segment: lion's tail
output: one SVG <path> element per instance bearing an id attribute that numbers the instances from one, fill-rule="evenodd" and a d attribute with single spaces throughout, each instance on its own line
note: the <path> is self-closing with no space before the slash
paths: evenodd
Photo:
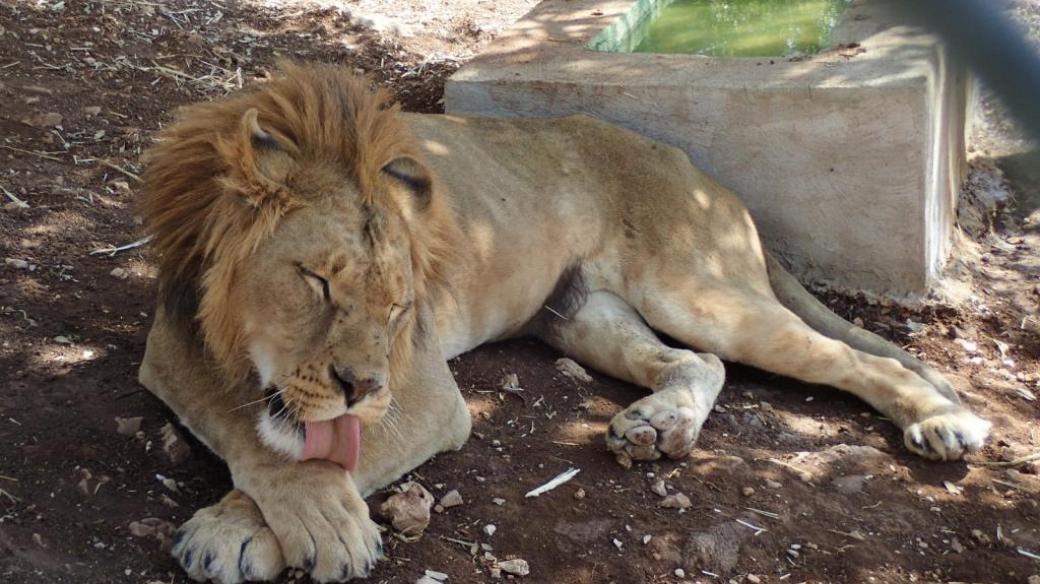
<path id="1" fill-rule="evenodd" d="M 766 253 L 769 280 L 774 293 L 782 304 L 797 315 L 812 328 L 830 338 L 841 341 L 856 349 L 876 356 L 894 359 L 910 370 L 916 373 L 934 386 L 945 396 L 957 403 L 960 401 L 951 385 L 940 373 L 891 342 L 873 333 L 856 326 L 835 313 L 809 293 L 794 276 L 789 273 L 771 254 Z"/>

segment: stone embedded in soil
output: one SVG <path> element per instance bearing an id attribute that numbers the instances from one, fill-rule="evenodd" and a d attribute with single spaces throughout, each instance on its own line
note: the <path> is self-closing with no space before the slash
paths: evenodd
<path id="1" fill-rule="evenodd" d="M 434 500 L 433 495 L 420 484 L 412 482 L 401 485 L 402 491 L 390 497 L 381 505 L 380 509 L 383 515 L 391 519 L 393 527 L 406 536 L 415 537 L 421 535 L 430 522 L 431 510 Z"/>
<path id="2" fill-rule="evenodd" d="M 843 494 L 848 495 L 856 494 L 862 492 L 867 479 L 866 475 L 849 475 L 836 478 L 831 483 L 837 491 Z"/>
<path id="3" fill-rule="evenodd" d="M 448 579 L 448 575 L 445 573 L 428 569 L 424 571 L 424 575 L 437 581 L 444 581 Z"/>
<path id="4" fill-rule="evenodd" d="M 117 424 L 117 433 L 127 436 L 133 436 L 140 430 L 143 419 L 144 418 L 139 416 L 137 417 L 129 417 L 125 418 L 116 416 L 115 421 Z"/>
<path id="5" fill-rule="evenodd" d="M 749 497 L 753 495 L 754 495 L 755 491 L 754 487 L 746 486 L 741 489 L 742 496 Z"/>
<path id="6" fill-rule="evenodd" d="M 656 494 L 662 497 L 666 497 L 668 493 L 665 484 L 663 480 L 659 480 L 651 485 L 650 490 Z"/>
<path id="7" fill-rule="evenodd" d="M 483 531 L 488 537 L 493 536 L 497 529 L 497 527 L 493 524 L 488 524 L 483 527 Z"/>
<path id="8" fill-rule="evenodd" d="M 20 259 L 14 258 L 5 258 L 5 265 L 14 269 L 21 270 L 27 270 L 30 265 L 28 261 Z"/>
<path id="9" fill-rule="evenodd" d="M 167 423 L 159 430 L 162 438 L 162 449 L 171 465 L 176 466 L 181 464 L 191 457 L 191 448 L 181 435 L 171 423 Z"/>
<path id="10" fill-rule="evenodd" d="M 135 537 L 154 537 L 159 541 L 162 548 L 165 549 L 172 547 L 172 538 L 177 528 L 170 522 L 156 517 L 150 517 L 135 521 L 130 523 L 128 527 L 129 533 Z"/>
<path id="11" fill-rule="evenodd" d="M 752 574 L 748 574 L 746 578 L 747 582 L 751 584 L 760 584 L 762 581 L 760 577 L 756 575 Z"/>
<path id="12" fill-rule="evenodd" d="M 63 116 L 56 112 L 49 112 L 36 115 L 22 120 L 26 124 L 39 128 L 48 128 L 60 126 L 63 121 Z"/>
<path id="13" fill-rule="evenodd" d="M 130 274 L 124 269 L 120 267 L 116 267 L 108 273 L 113 277 L 119 279 L 124 280 L 128 278 Z"/>
<path id="14" fill-rule="evenodd" d="M 507 391 L 515 391 L 520 389 L 518 377 L 516 373 L 509 373 L 502 377 L 499 383 L 500 388 Z"/>
<path id="15" fill-rule="evenodd" d="M 464 501 L 457 489 L 453 489 L 445 494 L 440 500 L 439 504 L 442 508 L 447 509 L 464 504 Z"/>
<path id="16" fill-rule="evenodd" d="M 688 496 L 683 493 L 676 493 L 667 496 L 659 503 L 659 507 L 668 508 L 685 509 L 689 508 L 692 504 Z"/>
<path id="17" fill-rule="evenodd" d="M 87 106 L 83 108 L 84 114 L 88 117 L 93 117 L 99 115 L 103 109 L 99 106 Z"/>
<path id="18" fill-rule="evenodd" d="M 528 561 L 521 559 L 512 559 L 503 561 L 497 562 L 495 566 L 506 573 L 518 576 L 527 576 L 530 572 Z"/>
<path id="19" fill-rule="evenodd" d="M 592 378 L 583 367 L 576 362 L 568 358 L 561 358 L 556 360 L 555 364 L 557 369 L 566 376 L 583 383 L 589 383 L 593 381 Z"/>
<path id="20" fill-rule="evenodd" d="M 744 542 L 753 535 L 753 531 L 733 521 L 729 521 L 715 526 L 707 530 L 691 534 L 687 540 L 683 553 L 683 565 L 690 572 L 705 570 L 719 574 L 728 574 L 737 566 L 741 548 Z"/>
<path id="21" fill-rule="evenodd" d="M 586 495 L 586 493 L 584 489 L 579 487 L 574 493 L 574 498 L 578 500 L 584 499 Z"/>
<path id="22" fill-rule="evenodd" d="M 783 484 L 777 481 L 772 480 L 768 478 L 765 482 L 766 486 L 773 489 L 779 489 L 783 487 Z"/>

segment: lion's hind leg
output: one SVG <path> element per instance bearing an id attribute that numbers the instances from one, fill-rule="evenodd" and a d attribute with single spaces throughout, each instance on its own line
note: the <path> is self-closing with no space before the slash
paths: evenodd
<path id="1" fill-rule="evenodd" d="M 687 456 L 723 385 L 724 371 L 721 361 L 713 355 L 669 347 L 661 342 L 632 307 L 611 292 L 599 291 L 590 294 L 585 304 L 566 320 L 559 320 L 543 337 L 546 342 L 589 366 L 623 380 L 652 389 L 654 393 L 637 401 L 613 418 L 606 437 L 607 444 L 623 465 L 628 466 L 632 460 L 655 460 L 663 455 L 673 458 Z"/>
<path id="2" fill-rule="evenodd" d="M 887 416 L 904 430 L 904 442 L 909 449 L 927 458 L 953 460 L 981 447 L 991 426 L 916 373 L 892 358 L 878 356 L 854 349 L 845 343 L 820 334 L 769 295 L 733 288 L 691 286 L 685 289 L 672 286 L 657 293 L 644 295 L 643 305 L 637 307 L 651 326 L 692 346 L 715 353 L 725 359 L 743 363 L 810 383 L 828 385 L 853 393 Z"/>

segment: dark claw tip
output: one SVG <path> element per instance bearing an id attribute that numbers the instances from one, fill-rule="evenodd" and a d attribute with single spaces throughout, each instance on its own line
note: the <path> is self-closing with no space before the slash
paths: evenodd
<path id="1" fill-rule="evenodd" d="M 214 559 L 212 554 L 207 552 L 204 557 L 203 566 L 204 570 L 208 572 L 212 563 L 213 559 Z"/>
<path id="2" fill-rule="evenodd" d="M 185 569 L 188 570 L 190 569 L 193 563 L 193 550 L 189 549 L 185 553 L 183 557 L 182 563 Z"/>
<path id="3" fill-rule="evenodd" d="M 339 579 L 346 580 L 350 578 L 352 574 L 351 569 L 349 563 L 342 566 L 340 574 Z M 367 576 L 367 574 L 364 575 Z"/>
<path id="4" fill-rule="evenodd" d="M 314 568 L 315 562 L 315 557 L 307 557 L 304 562 L 304 570 L 309 572 Z"/>
<path id="5" fill-rule="evenodd" d="M 179 529 L 174 533 L 173 544 L 175 546 L 181 543 L 184 539 L 185 533 L 183 529 Z"/>

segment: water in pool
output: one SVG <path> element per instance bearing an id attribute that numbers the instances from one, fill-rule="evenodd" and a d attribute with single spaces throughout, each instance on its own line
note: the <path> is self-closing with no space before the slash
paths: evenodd
<path id="1" fill-rule="evenodd" d="M 663 8 L 658 16 L 642 32 L 645 36 L 634 52 L 696 54 L 712 56 L 783 56 L 814 53 L 828 46 L 829 33 L 837 23 L 840 14 L 850 0 L 674 0 Z"/>

